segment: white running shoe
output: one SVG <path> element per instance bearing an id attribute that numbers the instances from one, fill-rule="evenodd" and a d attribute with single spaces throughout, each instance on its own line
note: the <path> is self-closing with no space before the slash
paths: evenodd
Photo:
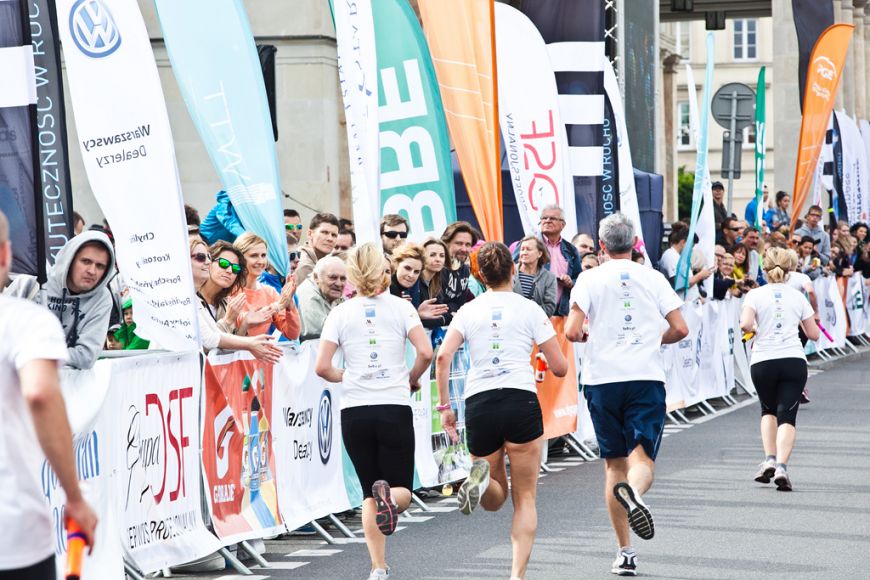
<path id="1" fill-rule="evenodd" d="M 476 508 L 489 485 L 490 467 L 488 462 L 484 459 L 477 459 L 473 463 L 467 478 L 462 484 L 459 489 L 457 497 L 459 504 L 461 513 L 468 515 Z"/>
<path id="2" fill-rule="evenodd" d="M 617 553 L 617 557 L 613 563 L 611 571 L 614 574 L 621 576 L 637 576 L 637 555 L 634 549 L 620 549 Z"/>
<path id="3" fill-rule="evenodd" d="M 776 461 L 769 459 L 765 459 L 765 461 L 760 464 L 757 472 L 753 480 L 759 483 L 768 484 L 775 475 Z"/>
<path id="4" fill-rule="evenodd" d="M 627 512 L 629 525 L 636 535 L 645 540 L 653 539 L 654 534 L 654 525 L 652 516 L 650 511 L 637 492 L 628 484 L 624 482 L 620 482 L 615 485 L 613 489 L 614 495 Z"/>
<path id="5" fill-rule="evenodd" d="M 372 570 L 367 580 L 385 580 L 389 578 L 389 567 L 386 569 L 377 568 Z"/>

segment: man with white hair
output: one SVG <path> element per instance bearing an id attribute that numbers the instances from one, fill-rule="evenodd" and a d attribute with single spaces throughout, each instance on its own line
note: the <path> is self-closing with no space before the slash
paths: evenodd
<path id="1" fill-rule="evenodd" d="M 329 255 L 318 260 L 313 270 L 312 276 L 303 281 L 298 288 L 296 294 L 299 301 L 298 308 L 301 320 L 300 339 L 302 341 L 319 338 L 325 321 L 330 311 L 344 300 L 343 293 L 347 280 L 345 264 L 339 257 Z"/>
<path id="2" fill-rule="evenodd" d="M 666 413 L 663 363 L 660 348 L 662 344 L 672 344 L 686 337 L 689 332 L 680 312 L 682 302 L 661 273 L 632 261 L 631 254 L 636 241 L 634 226 L 627 216 L 618 212 L 604 219 L 599 225 L 599 244 L 610 259 L 600 266 L 586 271 L 580 275 L 570 297 L 571 309 L 565 328 L 566 337 L 573 341 L 588 342 L 582 362 L 581 379 L 605 468 L 606 502 L 619 550 L 611 572 L 621 575 L 636 575 L 636 553 L 630 546 L 629 527 L 644 540 L 654 536 L 653 516 L 640 497 L 652 486 L 654 463 L 660 445 Z M 588 333 L 584 328 L 588 316 Z M 661 333 L 665 321 L 668 329 Z"/>

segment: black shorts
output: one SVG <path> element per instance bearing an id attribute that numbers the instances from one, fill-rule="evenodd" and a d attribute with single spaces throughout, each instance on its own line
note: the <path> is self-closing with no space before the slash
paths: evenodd
<path id="1" fill-rule="evenodd" d="M 56 580 L 57 576 L 57 571 L 55 563 L 55 558 L 53 555 L 48 558 L 36 564 L 23 568 L 8 570 L 0 570 L 0 580 Z"/>
<path id="2" fill-rule="evenodd" d="M 373 498 L 372 487 L 377 480 L 385 480 L 393 487 L 413 488 L 415 440 L 412 412 L 409 405 L 371 405 L 346 408 L 341 411 L 342 438 L 347 452 L 353 464 L 361 484 L 364 498 Z"/>
<path id="3" fill-rule="evenodd" d="M 544 431 L 542 413 L 536 393 L 514 388 L 502 388 L 474 394 L 465 401 L 465 418 L 467 446 L 471 454 L 478 457 L 484 457 L 501 449 L 506 442 L 517 444 L 527 443 L 541 437 Z"/>
<path id="4" fill-rule="evenodd" d="M 795 426 L 801 395 L 806 384 L 808 374 L 806 360 L 799 358 L 784 358 L 764 361 L 752 364 L 750 368 L 751 377 L 756 389 L 761 406 L 762 415 L 776 415 L 778 425 L 787 424 Z"/>

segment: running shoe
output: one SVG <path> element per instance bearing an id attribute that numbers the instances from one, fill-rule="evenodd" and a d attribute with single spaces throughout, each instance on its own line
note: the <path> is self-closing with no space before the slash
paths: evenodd
<path id="1" fill-rule="evenodd" d="M 614 574 L 621 576 L 637 576 L 637 556 L 635 550 L 631 549 L 620 549 L 614 562 L 613 563 L 611 571 Z"/>
<path id="2" fill-rule="evenodd" d="M 777 467 L 774 476 L 773 481 L 777 488 L 777 491 L 792 491 L 792 486 L 788 475 L 785 469 Z"/>
<path id="3" fill-rule="evenodd" d="M 367 580 L 385 580 L 389 578 L 389 568 L 385 569 L 377 568 L 372 570 Z"/>
<path id="4" fill-rule="evenodd" d="M 759 469 L 754 477 L 754 481 L 764 484 L 768 484 L 774 476 L 776 468 L 774 460 L 766 460 L 759 465 Z"/>
<path id="5" fill-rule="evenodd" d="M 649 509 L 641 499 L 640 495 L 628 484 L 624 482 L 620 482 L 615 485 L 613 489 L 614 495 L 626 510 L 628 515 L 628 522 L 632 530 L 642 539 L 648 540 L 653 538 L 654 534 L 654 525 L 652 516 Z"/>
<path id="6" fill-rule="evenodd" d="M 807 388 L 804 388 L 801 395 L 800 400 L 800 404 L 808 404 L 811 402 L 809 397 L 809 393 Z"/>
<path id="7" fill-rule="evenodd" d="M 373 485 L 372 490 L 373 496 L 376 502 L 376 522 L 379 529 L 383 535 L 388 536 L 392 534 L 396 528 L 398 520 L 398 510 L 391 495 L 389 483 L 384 480 L 378 480 Z"/>
<path id="8" fill-rule="evenodd" d="M 488 462 L 484 459 L 477 459 L 473 463 L 467 478 L 462 484 L 459 489 L 457 497 L 459 504 L 461 513 L 468 515 L 476 508 L 487 488 L 489 483 L 490 467 Z"/>

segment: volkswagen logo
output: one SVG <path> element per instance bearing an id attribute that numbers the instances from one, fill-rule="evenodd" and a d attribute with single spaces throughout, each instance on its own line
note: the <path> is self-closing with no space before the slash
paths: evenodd
<path id="1" fill-rule="evenodd" d="M 69 23 L 70 31 L 73 41 L 82 53 L 93 58 L 100 58 L 108 56 L 117 50 L 121 43 L 121 35 L 109 10 L 102 0 L 77 0 L 73 5 L 70 11 Z"/>
<path id="2" fill-rule="evenodd" d="M 331 395 L 329 389 L 325 389 L 321 395 L 318 411 L 317 422 L 318 443 L 321 462 L 326 465 L 330 458 L 332 442 L 332 406 Z"/>

